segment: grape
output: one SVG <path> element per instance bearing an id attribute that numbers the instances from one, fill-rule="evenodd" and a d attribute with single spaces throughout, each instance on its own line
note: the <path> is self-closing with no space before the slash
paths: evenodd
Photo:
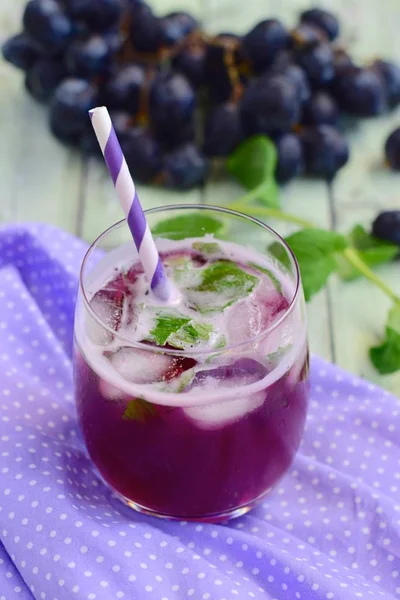
<path id="1" fill-rule="evenodd" d="M 393 210 L 389 211 L 385 211 L 379 214 L 372 224 L 372 234 L 376 237 L 383 240 L 396 244 L 400 246 L 400 210 Z"/>
<path id="2" fill-rule="evenodd" d="M 371 66 L 372 71 L 376 73 L 380 78 L 383 81 L 387 96 L 388 104 L 392 107 L 397 106 L 400 102 L 400 68 L 395 64 L 391 62 L 382 60 L 375 60 Z"/>
<path id="3" fill-rule="evenodd" d="M 302 51 L 306 51 L 314 49 L 322 43 L 327 41 L 325 34 L 319 29 L 314 26 L 305 24 L 301 24 L 291 31 L 290 37 L 292 49 L 297 52 Z"/>
<path id="4" fill-rule="evenodd" d="M 196 98 L 194 90 L 188 81 L 183 75 L 170 71 L 166 71 L 158 74 L 153 80 L 150 87 L 149 96 L 149 110 L 150 120 L 159 138 L 170 142 L 182 141 L 193 135 L 193 121 Z"/>
<path id="5" fill-rule="evenodd" d="M 292 51 L 288 49 L 284 49 L 277 53 L 274 58 L 273 62 L 267 70 L 267 72 L 272 73 L 272 72 L 277 73 L 281 73 L 291 65 L 293 64 L 293 55 Z"/>
<path id="6" fill-rule="evenodd" d="M 285 58 L 273 64 L 269 72 L 271 75 L 276 74 L 284 75 L 296 88 L 301 103 L 304 104 L 310 98 L 311 92 L 307 77 L 303 69 L 297 65 L 289 63 L 290 58 Z"/>
<path id="7" fill-rule="evenodd" d="M 130 114 L 126 112 L 122 111 L 118 111 L 112 110 L 110 114 L 114 129 L 121 144 L 125 139 L 129 138 L 129 134 L 134 124 L 134 120 Z"/>
<path id="8" fill-rule="evenodd" d="M 56 60 L 44 58 L 36 62 L 26 73 L 25 84 L 27 90 L 38 102 L 47 102 L 52 96 L 54 91 L 66 75 L 65 67 Z"/>
<path id="9" fill-rule="evenodd" d="M 275 19 L 268 19 L 259 23 L 243 37 L 243 46 L 252 63 L 255 72 L 259 73 L 265 70 L 272 62 L 277 53 L 288 45 L 289 39 L 289 34 L 279 20 Z"/>
<path id="10" fill-rule="evenodd" d="M 228 156 L 243 139 L 243 134 L 240 119 L 240 115 L 237 106 L 231 103 L 227 103 L 213 107 L 210 112 L 205 123 L 204 134 L 204 145 L 203 149 L 206 156 Z"/>
<path id="11" fill-rule="evenodd" d="M 276 178 L 279 183 L 285 183 L 302 173 L 304 169 L 304 165 L 303 148 L 299 137 L 292 133 L 285 133 L 277 138 L 275 141 L 277 152 L 277 159 Z"/>
<path id="12" fill-rule="evenodd" d="M 188 35 L 198 27 L 198 22 L 189 14 L 185 12 L 173 12 L 160 19 L 161 39 L 161 43 L 166 46 L 173 46 L 184 39 Z"/>
<path id="13" fill-rule="evenodd" d="M 56 89 L 50 104 L 50 126 L 55 136 L 63 141 L 78 141 L 80 136 L 84 133 L 88 125 L 88 111 L 97 105 L 97 92 L 96 88 L 84 79 L 70 78 L 66 78 Z"/>
<path id="14" fill-rule="evenodd" d="M 260 133 L 268 134 L 287 131 L 299 120 L 300 112 L 300 99 L 295 86 L 290 80 L 283 75 L 270 76 L 267 74 L 251 81 L 245 90 L 241 102 L 241 115 L 244 128 L 246 133 L 250 135 Z"/>
<path id="15" fill-rule="evenodd" d="M 65 48 L 73 34 L 73 26 L 71 21 L 59 5 L 55 0 L 30 0 L 26 6 L 23 18 L 23 22 L 25 30 L 32 39 L 40 48 L 44 52 L 50 55 L 57 54 Z"/>
<path id="16" fill-rule="evenodd" d="M 112 51 L 106 40 L 101 35 L 92 35 L 86 39 L 80 40 L 75 40 L 68 46 L 65 57 L 65 64 L 70 74 L 78 77 L 89 78 L 99 74 L 104 73 L 108 70 L 111 64 L 112 56 Z"/>
<path id="17" fill-rule="evenodd" d="M 400 127 L 392 132 L 387 139 L 385 145 L 385 152 L 387 161 L 390 166 L 393 170 L 400 170 Z"/>
<path id="18" fill-rule="evenodd" d="M 204 183 L 208 169 L 208 163 L 193 143 L 185 143 L 164 156 L 164 174 L 166 179 L 166 183 L 168 187 L 180 189 L 189 189 Z"/>
<path id="19" fill-rule="evenodd" d="M 154 14 L 151 8 L 144 2 L 137 2 L 131 6 L 131 13 L 130 37 L 133 47 L 140 52 L 156 52 L 159 50 L 161 42 L 161 34 L 160 21 Z"/>
<path id="20" fill-rule="evenodd" d="M 377 74 L 370 69 L 365 69 L 357 67 L 352 67 L 341 73 L 335 78 L 333 90 L 335 96 L 341 109 L 345 110 L 352 115 L 366 117 L 380 114 L 386 108 L 386 98 L 385 89 L 382 81 Z"/>
<path id="21" fill-rule="evenodd" d="M 336 76 L 342 73 L 355 66 L 354 62 L 345 50 L 341 48 L 334 48 L 333 51 L 334 68 Z"/>
<path id="22" fill-rule="evenodd" d="M 310 97 L 311 93 L 309 84 L 308 79 L 303 69 L 299 66 L 292 64 L 284 71 L 284 75 L 295 85 L 300 100 L 302 104 L 306 103 Z"/>
<path id="23" fill-rule="evenodd" d="M 121 145 L 123 151 L 129 168 L 133 178 L 142 183 L 149 183 L 160 173 L 162 166 L 162 158 L 160 146 L 148 130 L 139 126 L 131 128 L 120 137 Z"/>
<path id="24" fill-rule="evenodd" d="M 336 125 L 339 118 L 339 110 L 335 101 L 328 92 L 321 90 L 315 92 L 309 101 L 304 107 L 303 112 L 302 123 L 309 125 L 321 125 L 325 124 L 332 125 Z"/>
<path id="25" fill-rule="evenodd" d="M 88 156 L 94 156 L 100 158 L 102 157 L 102 152 L 96 136 L 92 127 L 88 125 L 85 130 L 81 135 L 79 139 L 79 145 L 84 154 Z"/>
<path id="26" fill-rule="evenodd" d="M 20 33 L 9 38 L 4 44 L 2 48 L 4 59 L 16 67 L 25 71 L 31 68 L 40 57 L 42 54 L 40 50 L 34 42 L 24 33 Z"/>
<path id="27" fill-rule="evenodd" d="M 138 65 L 132 63 L 122 68 L 114 75 L 110 78 L 105 87 L 104 92 L 104 101 L 109 108 L 122 110 L 135 115 L 139 112 L 141 91 L 146 81 L 146 73 L 145 69 Z"/>
<path id="28" fill-rule="evenodd" d="M 120 31 L 116 30 L 112 30 L 105 33 L 104 32 L 103 37 L 109 47 L 112 54 L 116 54 L 122 49 L 123 45 L 126 40 L 126 36 L 121 33 Z"/>
<path id="29" fill-rule="evenodd" d="M 331 13 L 322 9 L 314 8 L 305 11 L 301 13 L 300 18 L 301 23 L 309 24 L 317 27 L 321 29 L 328 37 L 331 41 L 337 38 L 339 34 L 339 23 L 336 17 Z"/>
<path id="30" fill-rule="evenodd" d="M 309 174 L 327 179 L 328 181 L 332 180 L 338 170 L 347 163 L 349 156 L 348 144 L 342 135 L 334 128 L 328 125 L 319 125 L 321 126 L 307 128 L 302 132 L 301 137 L 305 158 L 306 170 Z"/>
<path id="31" fill-rule="evenodd" d="M 172 66 L 186 77 L 194 87 L 200 86 L 204 80 L 204 74 L 206 50 L 204 46 L 199 44 L 194 44 L 185 47 L 172 58 Z"/>
<path id="32" fill-rule="evenodd" d="M 216 102 L 227 102 L 231 97 L 233 85 L 228 67 L 227 62 L 231 63 L 230 68 L 236 69 L 240 59 L 240 38 L 234 34 L 228 33 L 222 33 L 215 37 L 212 41 L 207 44 L 204 68 L 204 80 L 212 99 Z"/>
<path id="33" fill-rule="evenodd" d="M 334 67 L 334 60 L 332 48 L 328 43 L 323 43 L 309 51 L 301 52 L 296 55 L 297 62 L 304 70 L 310 81 L 313 86 L 318 87 L 326 84 L 333 80 L 335 74 Z"/>
<path id="34" fill-rule="evenodd" d="M 128 137 L 130 131 L 133 126 L 133 119 L 129 114 L 122 111 L 110 111 L 110 115 L 112 123 L 120 144 L 123 145 Z M 102 155 L 101 149 L 93 130 L 93 128 L 89 123 L 87 128 L 81 137 L 80 141 L 80 145 L 83 151 L 87 154 L 101 157 Z"/>
<path id="35" fill-rule="evenodd" d="M 122 0 L 63 0 L 68 12 L 74 19 L 84 21 L 91 31 L 104 32 L 117 25 L 122 14 L 123 5 Z"/>

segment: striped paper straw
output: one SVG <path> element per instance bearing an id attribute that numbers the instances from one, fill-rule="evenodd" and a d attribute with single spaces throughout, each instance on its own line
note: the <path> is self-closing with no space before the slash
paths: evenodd
<path id="1" fill-rule="evenodd" d="M 106 107 L 98 107 L 89 111 L 92 124 L 124 212 L 145 273 L 150 283 L 151 290 L 158 299 L 165 302 L 171 298 L 171 285 L 166 275 L 152 235 L 138 197 L 135 186 L 111 121 L 110 116 Z"/>

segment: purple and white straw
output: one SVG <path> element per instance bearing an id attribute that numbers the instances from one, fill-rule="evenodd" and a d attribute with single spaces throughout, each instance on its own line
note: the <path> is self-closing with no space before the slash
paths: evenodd
<path id="1" fill-rule="evenodd" d="M 166 275 L 159 255 L 136 191 L 135 185 L 131 176 L 109 114 L 106 107 L 98 107 L 89 111 L 92 124 L 124 212 L 145 273 L 150 283 L 151 290 L 160 301 L 167 302 L 171 297 L 171 285 Z"/>

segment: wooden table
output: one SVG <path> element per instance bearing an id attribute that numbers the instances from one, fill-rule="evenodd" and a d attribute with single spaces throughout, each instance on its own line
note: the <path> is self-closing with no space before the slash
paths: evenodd
<path id="1" fill-rule="evenodd" d="M 76 152 L 65 149 L 48 133 L 46 109 L 36 103 L 24 92 L 22 75 L 10 66 L 0 62 L 0 219 L 4 221 L 41 221 L 50 222 L 90 241 L 109 225 L 121 217 L 121 211 L 105 169 L 97 160 L 85 160 Z M 351 162 L 339 173 L 331 195 L 322 181 L 297 180 L 281 190 L 281 201 L 284 209 L 326 227 L 347 231 L 357 222 L 368 226 L 379 210 L 400 207 L 400 175 L 388 172 L 383 165 L 383 144 L 389 132 L 400 123 L 400 110 L 394 113 L 360 123 L 350 136 Z M 390 301 L 364 279 L 345 284 L 333 277 L 328 286 L 309 303 L 309 326 L 312 351 L 354 373 L 369 379 L 400 395 L 400 373 L 380 378 L 369 363 L 367 348 L 378 342 L 383 332 Z M 400 37 L 397 32 L 400 21 L 400 0 L 328 0 L 319 4 L 338 13 L 343 23 L 343 37 L 356 59 L 367 60 L 379 55 L 400 61 Z M 152 5 L 161 14 L 181 7 L 197 15 L 210 33 L 230 30 L 241 34 L 263 17 L 276 16 L 289 25 L 294 24 L 298 12 L 308 6 L 306 0 L 245 0 L 153 0 Z M 223 205 L 241 195 L 240 188 L 230 181 L 210 181 L 204 190 L 177 194 L 147 187 L 140 189 L 140 197 L 146 207 L 178 202 L 203 202 Z M 0 0 L 0 34 L 2 39 L 19 30 L 25 0 Z M 379 268 L 379 274 L 400 293 L 399 264 Z M 271 222 L 282 235 L 288 232 L 286 225 Z"/>

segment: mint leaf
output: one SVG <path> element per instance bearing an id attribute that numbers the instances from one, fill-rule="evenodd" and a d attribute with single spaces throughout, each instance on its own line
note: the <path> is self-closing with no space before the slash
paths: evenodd
<path id="1" fill-rule="evenodd" d="M 175 348 L 184 349 L 194 345 L 200 341 L 208 341 L 213 330 L 213 326 L 208 323 L 202 323 L 196 322 L 189 318 L 178 314 L 164 313 L 158 313 L 156 317 L 156 324 L 154 328 L 150 330 L 150 340 L 154 342 L 161 347 L 167 343 Z"/>
<path id="2" fill-rule="evenodd" d="M 277 161 L 277 155 L 275 145 L 272 140 L 263 135 L 258 135 L 248 139 L 238 146 L 236 150 L 229 157 L 227 163 L 227 167 L 230 173 L 235 176 L 244 187 L 250 190 L 256 188 L 267 180 L 274 179 L 274 175 Z"/>
<path id="3" fill-rule="evenodd" d="M 178 331 L 181 327 L 190 322 L 190 318 L 181 317 L 170 314 L 158 314 L 156 318 L 156 324 L 154 328 L 149 332 L 152 338 L 156 343 L 157 345 L 162 346 L 166 343 L 170 335 Z"/>
<path id="4" fill-rule="evenodd" d="M 397 245 L 378 239 L 371 235 L 360 225 L 356 225 L 349 235 L 349 239 L 352 246 L 357 249 L 360 257 L 368 266 L 373 267 L 391 261 L 397 256 L 399 249 Z M 338 273 L 341 278 L 346 281 L 354 280 L 362 274 L 356 269 L 343 257 L 339 257 L 338 266 L 339 264 Z"/>
<path id="5" fill-rule="evenodd" d="M 268 252 L 288 270 L 291 271 L 291 261 L 289 256 L 287 252 L 282 244 L 278 242 L 273 242 L 267 249 Z"/>
<path id="6" fill-rule="evenodd" d="M 213 330 L 213 325 L 206 323 L 197 323 L 193 321 L 185 325 L 168 337 L 168 343 L 174 347 L 184 349 L 194 345 L 200 341 L 208 341 Z"/>
<path id="7" fill-rule="evenodd" d="M 262 202 L 268 206 L 278 208 L 279 206 L 279 188 L 275 179 L 275 172 L 277 161 L 276 147 L 272 140 L 266 136 L 262 135 L 257 135 L 243 142 L 229 157 L 227 163 L 228 170 L 245 188 L 254 192 L 253 197 Z"/>
<path id="8" fill-rule="evenodd" d="M 168 385 L 163 389 L 167 392 L 172 393 L 181 393 L 186 390 L 192 382 L 194 378 L 196 373 L 194 368 L 186 370 L 179 376 L 174 378 L 168 382 Z"/>
<path id="9" fill-rule="evenodd" d="M 180 269 L 185 268 L 190 268 L 192 264 L 192 260 L 191 260 L 190 256 L 181 254 L 172 254 L 168 256 L 163 260 L 164 266 L 169 266 Z"/>
<path id="10" fill-rule="evenodd" d="M 215 349 L 220 349 L 225 347 L 227 343 L 226 337 L 223 335 L 221 335 L 214 346 Z"/>
<path id="11" fill-rule="evenodd" d="M 282 286 L 280 282 L 277 278 L 272 271 L 255 263 L 250 262 L 249 265 L 250 266 L 262 273 L 266 274 L 271 280 L 276 290 L 280 293 L 282 292 Z"/>
<path id="12" fill-rule="evenodd" d="M 314 228 L 310 229 L 303 229 L 289 236 L 286 240 L 297 258 L 300 268 L 305 298 L 307 301 L 324 286 L 330 274 L 337 270 L 337 265 L 336 254 L 343 251 L 347 247 L 348 243 L 344 236 L 336 232 Z"/>
<path id="13" fill-rule="evenodd" d="M 375 367 L 380 374 L 390 374 L 400 369 L 400 304 L 397 304 L 390 310 L 386 327 L 386 335 L 382 344 L 378 346 L 370 348 L 369 352 L 370 358 Z"/>
<path id="14" fill-rule="evenodd" d="M 140 398 L 130 400 L 124 412 L 123 416 L 123 420 L 134 420 L 140 422 L 145 422 L 150 418 L 158 416 L 158 411 L 154 405 Z"/>
<path id="15" fill-rule="evenodd" d="M 187 290 L 190 295 L 192 300 L 201 312 L 212 312 L 218 310 L 222 310 L 238 300 L 249 295 L 253 290 L 259 279 L 240 268 L 234 262 L 227 260 L 219 260 L 205 267 L 202 272 L 202 279 L 201 283 L 191 287 Z M 201 293 L 206 294 L 202 302 Z"/>
<path id="16" fill-rule="evenodd" d="M 219 244 L 212 242 L 194 242 L 192 248 L 204 254 L 209 255 L 215 254 L 219 252 L 220 248 Z"/>
<path id="17" fill-rule="evenodd" d="M 193 212 L 187 214 L 171 218 L 157 223 L 152 229 L 152 233 L 157 236 L 167 238 L 173 240 L 179 240 L 192 237 L 201 237 L 207 234 L 215 234 L 223 228 L 223 223 L 213 217 L 197 212 Z"/>
<path id="18" fill-rule="evenodd" d="M 279 362 L 283 357 L 293 346 L 292 344 L 287 344 L 289 345 L 277 347 L 277 350 L 267 355 L 266 358 L 267 362 L 271 364 L 275 364 Z"/>

